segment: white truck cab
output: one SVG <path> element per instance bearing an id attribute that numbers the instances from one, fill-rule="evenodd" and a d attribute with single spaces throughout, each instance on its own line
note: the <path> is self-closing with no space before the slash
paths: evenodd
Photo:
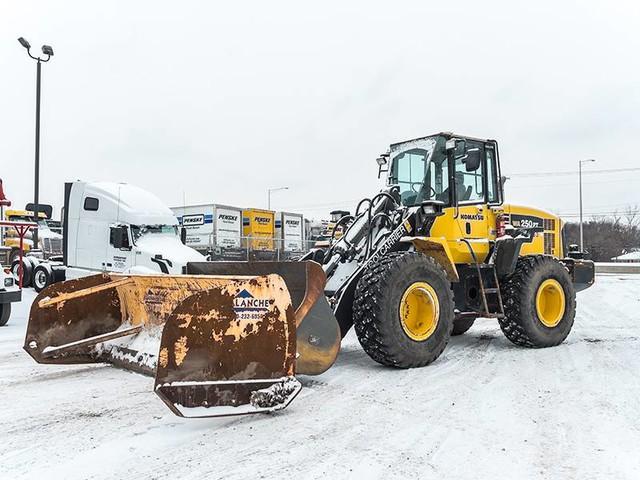
<path id="1" fill-rule="evenodd" d="M 193 249 L 184 245 L 178 221 L 173 212 L 154 195 L 136 186 L 123 183 L 77 181 L 65 184 L 65 194 L 63 218 L 63 263 L 41 262 L 33 269 L 33 286 L 38 292 L 55 281 L 77 278 L 103 271 L 127 273 L 156 273 L 181 274 L 188 261 L 204 261 L 205 257 Z"/>
<path id="2" fill-rule="evenodd" d="M 66 279 L 87 275 L 76 269 L 134 273 L 160 273 L 181 274 L 188 261 L 203 261 L 205 257 L 182 243 L 178 221 L 171 210 L 154 195 L 138 187 L 123 183 L 101 182 L 89 183 L 80 181 L 65 184 L 65 204 L 63 234 L 65 241 L 63 251 L 64 262 L 67 267 Z"/>

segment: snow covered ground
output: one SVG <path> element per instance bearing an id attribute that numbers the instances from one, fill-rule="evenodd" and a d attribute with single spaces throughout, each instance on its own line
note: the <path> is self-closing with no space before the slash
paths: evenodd
<path id="1" fill-rule="evenodd" d="M 174 416 L 152 391 L 153 379 L 107 366 L 39 366 L 21 348 L 32 290 L 25 291 L 25 300 L 16 306 L 8 326 L 0 329 L 0 441 L 0 478 L 167 478 L 171 479 L 326 478 L 431 478 L 640 479 L 640 275 L 599 275 L 595 287 L 578 295 L 578 312 L 573 332 L 565 343 L 553 349 L 529 350 L 510 345 L 493 321 L 483 320 L 462 337 L 454 338 L 442 357 L 428 368 L 403 371 L 379 367 L 363 353 L 352 333 L 346 338 L 337 364 L 322 376 L 302 378 L 305 388 L 289 408 L 277 414 L 223 419 L 182 419 Z"/>

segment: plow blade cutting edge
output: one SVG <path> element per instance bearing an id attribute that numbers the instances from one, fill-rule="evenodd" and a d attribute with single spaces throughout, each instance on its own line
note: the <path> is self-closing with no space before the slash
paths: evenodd
<path id="1" fill-rule="evenodd" d="M 339 348 L 340 336 L 336 321 L 323 293 L 325 279 L 321 267 L 310 262 L 273 263 L 271 272 L 229 276 L 203 274 L 181 275 L 139 275 L 101 274 L 54 284 L 41 292 L 32 304 L 24 348 L 38 363 L 72 364 L 106 362 L 155 377 L 155 391 L 175 414 L 187 417 L 224 416 L 277 410 L 286 407 L 302 388 L 295 376 L 296 372 L 312 374 L 326 370 L 335 360 Z M 291 285 L 278 272 L 284 270 Z M 297 338 L 304 337 L 299 346 Z"/>

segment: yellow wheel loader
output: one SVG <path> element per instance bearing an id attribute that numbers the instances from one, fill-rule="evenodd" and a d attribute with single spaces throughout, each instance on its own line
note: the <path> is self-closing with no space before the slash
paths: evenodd
<path id="1" fill-rule="evenodd" d="M 183 275 L 151 275 L 101 274 L 55 284 L 42 291 L 33 303 L 24 348 L 39 363 L 66 363 L 109 362 L 155 376 L 155 391 L 175 414 L 191 417 L 230 415 L 278 410 L 287 406 L 302 387 L 295 375 L 317 375 L 327 370 L 336 360 L 341 340 L 353 326 L 362 348 L 373 360 L 384 365 L 405 368 L 425 366 L 438 358 L 452 335 L 463 334 L 479 318 L 495 318 L 508 339 L 518 345 L 537 348 L 558 345 L 569 335 L 575 317 L 575 293 L 594 283 L 594 265 L 574 248 L 564 254 L 561 219 L 543 210 L 504 204 L 497 141 L 443 133 L 395 144 L 377 160 L 380 174 L 386 174 L 386 187 L 372 198 L 361 200 L 353 216 L 346 215 L 336 223 L 345 233 L 326 247 L 313 249 L 299 262 L 189 262 Z"/>

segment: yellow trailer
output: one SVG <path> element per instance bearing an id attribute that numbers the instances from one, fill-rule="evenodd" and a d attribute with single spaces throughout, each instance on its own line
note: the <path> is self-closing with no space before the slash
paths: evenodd
<path id="1" fill-rule="evenodd" d="M 275 236 L 275 212 L 268 210 L 250 208 L 243 210 L 243 246 L 251 253 L 261 256 L 273 256 L 277 247 L 274 240 Z"/>

